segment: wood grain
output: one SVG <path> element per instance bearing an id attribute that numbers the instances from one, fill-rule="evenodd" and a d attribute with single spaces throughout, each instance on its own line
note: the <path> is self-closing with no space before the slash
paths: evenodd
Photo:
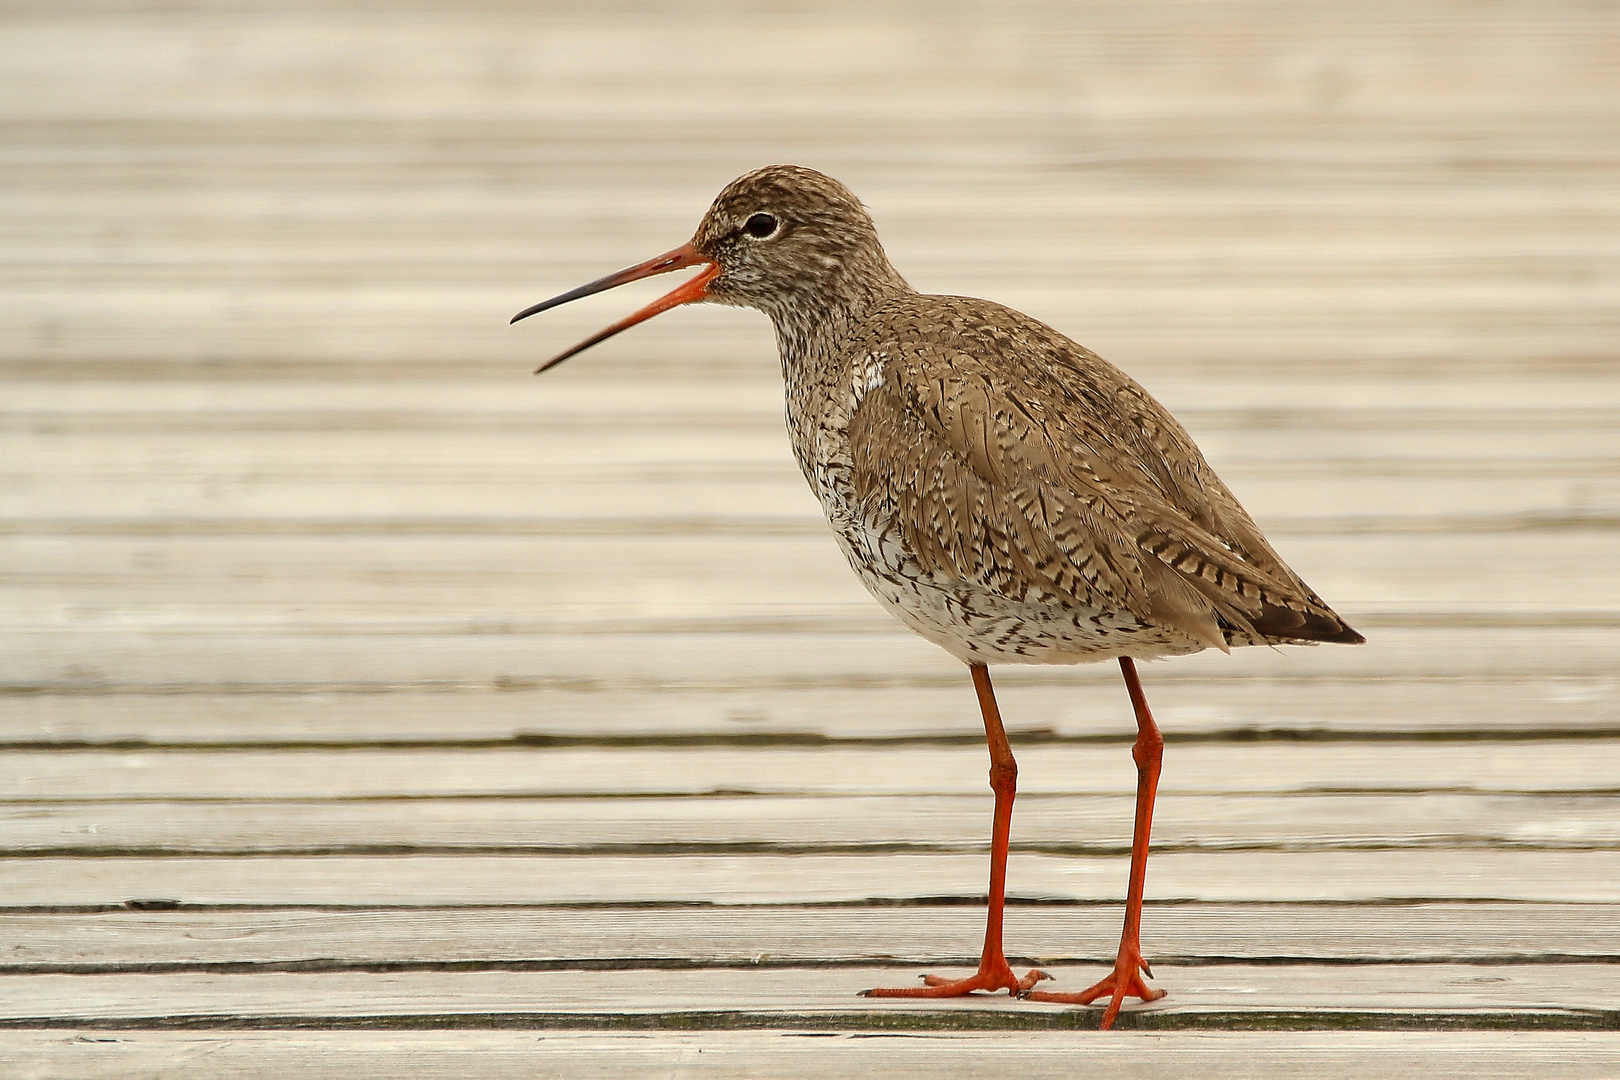
<path id="1" fill-rule="evenodd" d="M 990 1013 L 1043 1017 L 1055 1027 L 1078 1010 L 998 995 L 976 995 L 954 1000 L 849 1003 L 862 987 L 912 983 L 915 969 L 876 966 L 862 968 L 705 971 L 427 972 L 402 976 L 390 973 L 110 974 L 87 980 L 73 975 L 36 975 L 0 980 L 0 1021 L 121 1021 L 142 1027 L 167 1017 L 310 1019 L 331 1023 L 349 1018 L 435 1015 L 531 1017 L 540 1023 L 594 1015 L 681 1017 L 719 1014 L 741 1028 L 757 1017 L 779 1027 L 860 1010 L 874 1028 L 907 1017 L 928 1018 Z M 1184 1016 L 1208 1024 L 1220 1018 L 1308 1009 L 1326 1021 L 1336 1013 L 1406 1012 L 1465 1017 L 1471 1013 L 1556 1017 L 1583 1011 L 1601 1018 L 1620 1010 L 1620 993 L 1601 964 L 1557 964 L 1504 967 L 1485 974 L 1468 965 L 1403 965 L 1395 971 L 1372 964 L 1324 968 L 1238 964 L 1215 967 L 1164 966 L 1159 977 L 1178 988 L 1169 998 L 1128 1010 L 1160 1017 Z M 1060 985 L 1087 984 L 1096 969 L 1054 965 L 1050 973 Z M 310 1000 L 321 1002 L 321 1011 L 312 1015 Z M 163 1013 L 153 1013 L 154 1000 L 165 1004 Z"/>
<path id="2" fill-rule="evenodd" d="M 934 680 L 917 671 L 856 684 L 774 685 L 756 675 L 753 684 L 660 686 L 637 689 L 576 683 L 542 685 L 513 678 L 487 686 L 420 688 L 382 684 L 302 692 L 274 687 L 65 687 L 56 692 L 0 695 L 0 740 L 27 747 L 149 744 L 174 747 L 379 746 L 572 742 L 665 744 L 691 740 L 745 743 L 949 739 L 975 745 L 983 735 L 965 676 L 948 667 Z M 1552 671 L 1460 678 L 1297 678 L 1281 664 L 1263 677 L 1164 681 L 1176 668 L 1167 664 L 1150 670 L 1154 711 L 1172 745 L 1186 738 L 1260 739 L 1542 737 L 1558 734 L 1613 735 L 1620 727 L 1620 682 L 1610 670 L 1571 676 Z M 1070 739 L 1124 743 L 1134 736 L 1123 688 L 1101 667 L 1052 673 L 1007 669 L 997 674 L 997 694 L 1014 740 Z"/>
<path id="3" fill-rule="evenodd" d="M 985 794 L 987 759 L 982 747 L 925 745 L 893 750 L 850 747 L 800 748 L 657 747 L 446 750 L 331 750 L 140 752 L 135 751 L 15 752 L 6 755 L 0 785 L 25 802 L 148 799 L 271 799 L 508 796 L 565 798 L 726 793 L 829 796 Z M 1527 742 L 1271 744 L 1258 754 L 1251 746 L 1229 743 L 1192 743 L 1167 756 L 1161 788 L 1168 796 L 1185 794 L 1463 792 L 1613 795 L 1620 787 L 1620 758 L 1603 753 L 1609 742 L 1539 740 Z M 1020 793 L 1029 796 L 1121 794 L 1133 791 L 1136 769 L 1124 747 L 1082 745 L 1039 745 L 1020 748 Z"/>
<path id="4" fill-rule="evenodd" d="M 989 795 L 825 796 L 714 796 L 706 798 L 637 798 L 615 791 L 611 798 L 435 797 L 179 801 L 171 796 L 136 801 L 30 802 L 0 806 L 0 852 L 7 854 L 346 854 L 468 851 L 522 853 L 817 851 L 988 850 Z M 1406 794 L 1328 793 L 1163 795 L 1155 813 L 1154 850 L 1200 850 L 1500 847 L 1527 849 L 1609 849 L 1620 847 L 1620 808 L 1610 793 L 1565 796 L 1448 793 L 1428 790 Z M 1026 794 L 1018 801 L 1016 850 L 1053 853 L 1119 853 L 1129 849 L 1133 797 L 1123 793 L 1088 796 Z"/>
<path id="5" fill-rule="evenodd" d="M 192 968 L 264 969 L 274 965 L 311 970 L 358 968 L 430 969 L 488 965 L 505 969 L 775 967 L 885 963 L 972 965 L 982 945 L 983 913 L 978 907 L 917 905 L 904 909 L 862 907 L 630 908 L 487 907 L 474 909 L 340 910 L 297 908 L 238 910 L 198 907 L 167 911 L 3 912 L 0 924 L 13 944 L 3 964 L 10 977 L 33 972 Z M 1504 963 L 1611 962 L 1620 952 L 1620 910 L 1607 904 L 1537 904 L 1531 920 L 1523 903 L 1415 903 L 1411 904 L 1149 904 L 1145 939 L 1153 962 L 1224 964 L 1236 961 L 1310 963 L 1465 963 L 1488 969 Z M 1015 906 L 1009 913 L 1009 951 L 1026 962 L 1105 961 L 1117 936 L 1120 904 L 1059 907 Z"/>
<path id="6" fill-rule="evenodd" d="M 762 620 L 793 611 L 796 621 L 882 631 L 893 623 L 860 587 L 827 536 L 672 536 L 510 537 L 176 537 L 132 543 L 128 537 L 17 537 L 0 584 L 10 601 L 0 626 L 43 626 L 72 615 L 79 624 L 106 627 L 201 625 L 283 631 L 317 627 L 340 633 L 380 625 L 397 634 L 502 628 L 510 632 L 573 631 L 620 626 Z M 1592 575 L 1614 548 L 1610 533 L 1580 530 L 1540 537 L 1539 560 L 1482 598 L 1476 582 L 1519 557 L 1525 538 L 1514 533 L 1403 536 L 1404 560 L 1393 568 L 1387 562 L 1388 535 L 1292 538 L 1289 557 L 1341 589 L 1362 620 L 1395 617 L 1417 622 L 1464 615 L 1478 621 L 1578 617 L 1620 609 L 1620 575 Z"/>
<path id="7" fill-rule="evenodd" d="M 1620 1035 L 1590 1032 L 1163 1032 L 1105 1040 L 1073 1032 L 943 1032 L 849 1033 L 809 1030 L 747 1032 L 407 1031 L 143 1031 L 120 1027 L 101 1032 L 0 1031 L 0 1058 L 38 1080 L 126 1080 L 130 1077 L 207 1075 L 211 1069 L 248 1080 L 278 1080 L 292 1073 L 327 1073 L 363 1080 L 388 1080 L 405 1074 L 430 1080 L 566 1080 L 666 1078 L 674 1067 L 689 1077 L 815 1078 L 881 1076 L 925 1080 L 949 1071 L 978 1076 L 1009 1068 L 1030 1080 L 1057 1080 L 1072 1076 L 1077 1045 L 1094 1067 L 1129 1075 L 1149 1052 L 1157 1070 L 1215 1080 L 1245 1080 L 1258 1076 L 1294 1080 L 1346 1080 L 1371 1074 L 1469 1080 L 1485 1071 L 1504 1080 L 1608 1080 L 1620 1055 Z"/>
<path id="8" fill-rule="evenodd" d="M 802 628 L 774 614 L 759 623 L 658 623 L 610 628 L 619 632 L 536 632 L 493 625 L 450 634 L 343 633 L 303 627 L 274 633 L 247 628 L 110 628 L 94 632 L 92 653 L 82 632 L 66 626 L 0 630 L 0 686 L 12 693 L 129 691 L 155 693 L 226 688 L 239 692 L 354 693 L 390 689 L 440 690 L 518 688 L 686 689 L 717 686 L 789 689 L 927 684 L 961 686 L 961 664 L 895 625 L 860 631 L 814 624 Z M 1358 649 L 1244 649 L 1230 656 L 1208 652 L 1147 668 L 1143 686 L 1276 678 L 1339 683 L 1390 678 L 1450 680 L 1527 678 L 1581 685 L 1605 685 L 1612 676 L 1620 628 L 1598 620 L 1525 627 L 1458 620 L 1427 626 L 1401 626 L 1360 619 L 1370 641 Z M 1095 664 L 1074 669 L 1045 667 L 1014 676 L 1025 684 L 1116 687 L 1118 672 Z"/>
<path id="9" fill-rule="evenodd" d="M 211 905 L 379 905 L 658 904 L 908 903 L 942 898 L 976 901 L 983 896 L 987 859 L 979 854 L 759 855 L 436 855 L 203 857 L 138 858 L 114 854 L 89 860 L 68 857 L 0 858 L 0 882 L 10 907 L 118 906 L 128 901 L 173 901 Z M 1446 851 L 1249 851 L 1239 857 L 1209 852 L 1167 852 L 1155 857 L 1146 895 L 1150 900 L 1314 903 L 1437 900 L 1620 903 L 1620 852 L 1612 850 L 1531 851 L 1460 848 Z M 1009 859 L 1009 895 L 1020 899 L 1112 903 L 1121 897 L 1128 856 L 1054 856 L 1019 852 Z"/>

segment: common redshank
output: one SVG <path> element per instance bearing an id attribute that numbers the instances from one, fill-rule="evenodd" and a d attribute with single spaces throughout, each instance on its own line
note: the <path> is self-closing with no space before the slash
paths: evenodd
<path id="1" fill-rule="evenodd" d="M 793 451 L 848 561 L 867 590 L 904 625 L 968 664 L 986 729 L 994 803 L 986 932 L 978 971 L 962 980 L 926 975 L 923 986 L 866 990 L 870 997 L 945 997 L 1002 990 L 1033 1000 L 1087 1004 L 1108 997 L 1100 1027 L 1110 1029 L 1125 998 L 1157 999 L 1139 939 L 1149 839 L 1163 746 L 1133 661 L 1260 644 L 1364 641 L 1284 563 L 1172 415 L 1128 375 L 1033 317 L 982 299 L 919 294 L 892 268 L 867 210 L 844 185 L 811 169 L 777 164 L 748 173 L 723 188 L 687 244 L 528 308 L 511 322 L 628 282 L 692 266 L 703 269 L 671 293 L 541 365 L 541 372 L 660 312 L 691 302 L 758 308 L 774 323 L 786 389 L 786 418 Z M 988 663 L 1069 664 L 1118 660 L 1135 714 L 1136 809 L 1124 924 L 1113 971 L 1082 993 L 1036 990 L 1044 972 L 1014 973 L 1003 953 L 1002 932 L 1007 857 L 1017 769 L 996 705 Z"/>

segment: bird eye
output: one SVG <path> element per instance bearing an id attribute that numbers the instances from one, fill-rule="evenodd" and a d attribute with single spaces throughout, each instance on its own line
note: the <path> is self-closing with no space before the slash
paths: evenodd
<path id="1" fill-rule="evenodd" d="M 743 227 L 744 232 L 755 238 L 762 239 L 768 237 L 777 231 L 779 224 L 775 217 L 766 213 L 756 213 L 747 219 Z"/>

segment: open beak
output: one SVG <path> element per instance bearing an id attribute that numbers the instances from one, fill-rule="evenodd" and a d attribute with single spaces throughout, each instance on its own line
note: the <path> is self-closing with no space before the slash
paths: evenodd
<path id="1" fill-rule="evenodd" d="M 525 309 L 510 319 L 512 323 L 579 298 L 610 289 L 629 282 L 688 267 L 703 265 L 706 269 L 663 297 L 549 360 L 537 369 L 535 374 L 541 373 L 626 329 L 672 308 L 707 297 L 707 287 L 720 273 L 720 266 L 712 258 L 702 255 L 689 243 L 648 261 L 613 273 Z"/>

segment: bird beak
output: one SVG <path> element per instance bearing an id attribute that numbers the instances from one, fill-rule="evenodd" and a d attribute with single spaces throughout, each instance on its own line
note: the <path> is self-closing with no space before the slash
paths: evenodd
<path id="1" fill-rule="evenodd" d="M 701 254 L 689 243 L 651 260 L 613 273 L 525 309 L 510 319 L 512 323 L 579 298 L 610 289 L 632 281 L 692 266 L 704 265 L 706 269 L 663 297 L 551 359 L 537 369 L 535 374 L 541 373 L 630 327 L 677 306 L 701 300 L 707 296 L 707 287 L 720 273 L 720 266 L 713 258 Z"/>

